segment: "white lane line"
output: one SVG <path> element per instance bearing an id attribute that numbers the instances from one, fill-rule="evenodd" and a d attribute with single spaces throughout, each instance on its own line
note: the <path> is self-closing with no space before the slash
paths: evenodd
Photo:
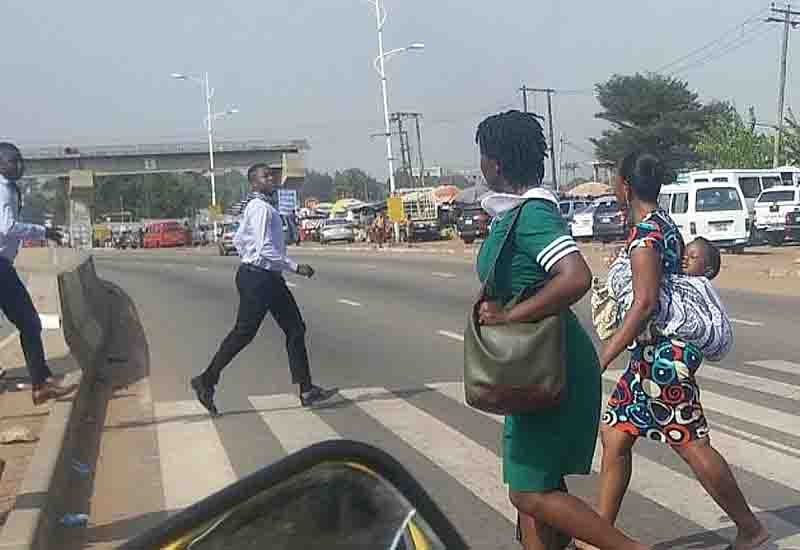
<path id="1" fill-rule="evenodd" d="M 800 364 L 782 360 L 764 360 L 762 361 L 748 361 L 746 364 L 768 369 L 784 372 L 790 374 L 800 375 Z"/>
<path id="2" fill-rule="evenodd" d="M 733 524 L 706 493 L 695 479 L 677 472 L 657 462 L 637 454 L 634 460 L 635 474 L 631 480 L 630 489 L 647 499 L 660 504 L 673 512 L 691 520 L 707 530 L 715 531 L 727 528 L 733 530 Z M 778 549 L 794 550 L 800 538 L 794 525 L 769 512 L 753 507 L 753 511 L 757 513 L 770 531 Z M 455 384 L 430 384 L 449 397 L 462 402 L 463 396 L 459 399 Z M 598 438 L 593 463 L 593 471 L 599 472 L 602 454 L 602 446 Z M 730 441 L 720 437 L 721 434 L 713 434 L 713 440 L 723 439 L 721 446 L 727 449 Z M 489 415 L 500 423 L 504 420 L 502 416 Z M 788 470 L 780 476 L 785 480 L 793 470 Z M 798 460 L 782 456 L 781 460 L 794 461 Z"/>
<path id="3" fill-rule="evenodd" d="M 377 270 L 378 268 L 378 266 L 376 265 L 370 264 L 366 264 L 362 266 L 364 269 L 371 270 Z"/>
<path id="4" fill-rule="evenodd" d="M 716 381 L 752 390 L 756 390 L 779 397 L 793 399 L 800 397 L 800 386 L 771 380 L 751 375 L 728 369 L 712 366 L 708 364 L 703 364 L 695 376 L 700 380 Z"/>
<path id="5" fill-rule="evenodd" d="M 516 513 L 508 498 L 508 494 L 500 473 L 500 461 L 497 455 L 426 412 L 393 395 L 383 388 L 357 388 L 340 392 L 348 399 L 353 400 L 355 405 L 436 465 L 488 505 L 512 522 L 516 520 Z"/>
<path id="6" fill-rule="evenodd" d="M 234 482 L 237 478 L 213 422 L 206 411 L 196 400 L 154 403 L 165 505 L 167 510 L 178 510 L 187 507 Z"/>
<path id="7" fill-rule="evenodd" d="M 338 299 L 337 302 L 343 304 L 348 305 L 354 307 L 360 307 L 363 305 L 362 304 L 358 302 L 345 299 Z"/>
<path id="8" fill-rule="evenodd" d="M 436 277 L 445 278 L 450 279 L 455 278 L 458 276 L 456 274 L 445 272 L 433 272 L 432 275 Z"/>
<path id="9" fill-rule="evenodd" d="M 427 387 L 449 398 L 458 402 L 476 412 L 500 423 L 504 422 L 504 416 L 490 413 L 473 408 L 466 404 L 463 383 L 459 382 L 445 382 L 443 383 L 436 383 L 426 384 Z"/>
<path id="10" fill-rule="evenodd" d="M 0 350 L 1 350 L 13 342 L 15 338 L 17 338 L 19 334 L 17 330 L 14 330 L 12 333 L 7 336 L 1 341 L 0 342 Z"/>
<path id="11" fill-rule="evenodd" d="M 202 267 L 198 266 L 194 268 L 197 269 L 195 270 L 202 272 L 206 272 L 210 271 L 210 269 L 206 267 Z"/>
<path id="12" fill-rule="evenodd" d="M 310 410 L 300 407 L 298 396 L 294 394 L 282 394 L 266 396 L 250 396 L 249 400 L 269 429 L 276 436 L 287 455 L 319 442 L 334 439 L 341 439 L 341 436 L 318 416 Z"/>
<path id="13" fill-rule="evenodd" d="M 462 342 L 464 341 L 464 336 L 461 334 L 456 333 L 449 331 L 444 330 L 440 330 L 436 332 L 442 336 L 455 340 Z"/>
<path id="14" fill-rule="evenodd" d="M 795 415 L 722 395 L 703 389 L 701 384 L 701 402 L 705 410 L 715 411 L 728 416 L 735 416 L 752 423 L 756 423 L 766 427 L 800 437 L 800 423 Z M 603 379 L 616 384 L 622 371 L 616 370 L 603 373 Z"/>
<path id="15" fill-rule="evenodd" d="M 287 287 L 292 288 L 296 288 L 297 286 L 297 284 L 292 282 L 287 281 L 286 283 Z"/>
<path id="16" fill-rule="evenodd" d="M 730 318 L 731 323 L 739 324 L 752 327 L 761 327 L 766 324 L 762 322 L 752 321 L 742 319 L 734 318 Z"/>
<path id="17" fill-rule="evenodd" d="M 39 314 L 40 321 L 43 329 L 46 330 L 55 330 L 61 328 L 61 323 L 60 318 L 58 314 Z"/>

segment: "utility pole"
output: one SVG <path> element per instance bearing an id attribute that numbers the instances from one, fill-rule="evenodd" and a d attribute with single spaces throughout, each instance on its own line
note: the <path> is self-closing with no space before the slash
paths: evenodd
<path id="1" fill-rule="evenodd" d="M 565 172 L 564 153 L 563 155 L 565 140 L 563 132 L 560 137 L 559 148 L 559 179 L 565 182 L 564 173 Z M 556 192 L 558 193 L 558 188 L 556 188 Z"/>
<path id="2" fill-rule="evenodd" d="M 391 121 L 397 125 L 400 138 L 402 163 L 404 172 L 408 175 L 409 180 L 414 180 L 413 175 L 413 157 L 411 145 L 408 134 L 408 130 L 404 129 L 404 121 L 413 118 L 415 121 L 417 137 L 418 154 L 420 173 L 419 184 L 424 187 L 424 167 L 422 149 L 420 119 L 422 114 L 414 112 L 397 112 L 391 114 Z"/>
<path id="3" fill-rule="evenodd" d="M 797 20 L 792 19 L 793 16 L 800 16 L 800 12 L 791 10 L 791 5 L 787 4 L 786 9 L 782 9 L 776 8 L 774 2 L 771 7 L 773 14 L 781 14 L 783 18 L 773 17 L 766 19 L 766 22 L 773 23 L 781 23 L 784 25 L 781 57 L 780 66 L 780 79 L 778 99 L 778 115 L 776 133 L 774 144 L 773 167 L 778 167 L 780 160 L 781 145 L 784 116 L 784 110 L 786 79 L 786 72 L 788 48 L 789 34 L 790 27 L 795 28 L 800 24 Z"/>
<path id="4" fill-rule="evenodd" d="M 552 107 L 552 96 L 556 91 L 550 88 L 531 88 L 524 85 L 520 89 L 523 96 L 523 104 L 524 112 L 527 112 L 527 96 L 529 92 L 536 92 L 545 93 L 547 96 L 548 122 L 549 128 L 549 150 L 551 162 L 551 170 L 554 188 L 557 193 L 559 188 L 558 181 L 557 164 L 554 146 L 554 133 Z"/>

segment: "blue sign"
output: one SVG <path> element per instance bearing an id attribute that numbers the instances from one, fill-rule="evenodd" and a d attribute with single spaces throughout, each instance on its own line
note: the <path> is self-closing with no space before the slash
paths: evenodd
<path id="1" fill-rule="evenodd" d="M 281 213 L 285 215 L 294 212 L 298 207 L 298 202 L 297 191 L 292 189 L 278 189 L 278 208 Z"/>

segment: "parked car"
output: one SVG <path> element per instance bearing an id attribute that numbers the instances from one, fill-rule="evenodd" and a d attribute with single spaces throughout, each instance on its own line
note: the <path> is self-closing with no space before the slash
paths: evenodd
<path id="1" fill-rule="evenodd" d="M 239 227 L 239 223 L 232 223 L 234 224 L 229 224 L 223 227 L 223 231 L 222 236 L 218 243 L 219 252 L 220 256 L 227 256 L 230 254 L 236 254 L 238 253 L 233 243 L 234 236 Z"/>
<path id="2" fill-rule="evenodd" d="M 456 221 L 456 226 L 458 233 L 465 244 L 471 244 L 477 239 L 487 237 L 490 218 L 486 212 L 478 204 L 470 206 L 465 207 L 461 212 Z"/>
<path id="3" fill-rule="evenodd" d="M 572 223 L 576 213 L 581 211 L 591 204 L 591 201 L 583 200 L 564 200 L 559 203 L 561 215 L 568 224 Z"/>
<path id="4" fill-rule="evenodd" d="M 627 231 L 627 217 L 625 211 L 621 208 L 615 199 L 611 199 L 606 202 L 599 203 L 594 211 L 593 218 L 593 233 L 595 238 L 604 242 L 609 242 L 625 238 Z"/>
<path id="5" fill-rule="evenodd" d="M 355 233 L 351 223 L 344 219 L 327 219 L 320 229 L 320 244 L 328 244 L 332 242 L 341 241 L 355 243 Z"/>
<path id="6" fill-rule="evenodd" d="M 786 215 L 786 235 L 788 239 L 796 241 L 800 241 L 800 209 L 795 211 L 791 212 Z"/>
<path id="7" fill-rule="evenodd" d="M 662 186 L 659 202 L 662 208 L 668 206 L 668 211 L 678 227 L 684 240 L 688 244 L 698 237 L 702 236 L 721 248 L 729 249 L 740 253 L 749 242 L 751 230 L 746 199 L 740 186 L 717 177 L 721 181 L 711 181 L 705 178 L 691 178 L 689 183 Z"/>
<path id="8" fill-rule="evenodd" d="M 755 203 L 754 240 L 759 242 L 765 239 L 771 246 L 778 246 L 783 243 L 786 237 L 787 214 L 800 209 L 800 187 L 792 186 L 780 186 L 771 188 L 761 193 Z"/>

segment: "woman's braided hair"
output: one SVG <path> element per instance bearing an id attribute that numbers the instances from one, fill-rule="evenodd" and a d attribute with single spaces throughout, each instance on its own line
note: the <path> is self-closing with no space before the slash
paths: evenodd
<path id="1" fill-rule="evenodd" d="M 524 113 L 517 110 L 512 110 L 485 118 L 479 125 L 476 134 L 476 141 L 483 155 L 499 162 L 501 174 L 513 185 L 527 187 L 533 182 L 539 186 L 544 176 L 544 160 L 547 156 L 548 147 L 545 138 L 540 116 L 532 113 Z"/>

